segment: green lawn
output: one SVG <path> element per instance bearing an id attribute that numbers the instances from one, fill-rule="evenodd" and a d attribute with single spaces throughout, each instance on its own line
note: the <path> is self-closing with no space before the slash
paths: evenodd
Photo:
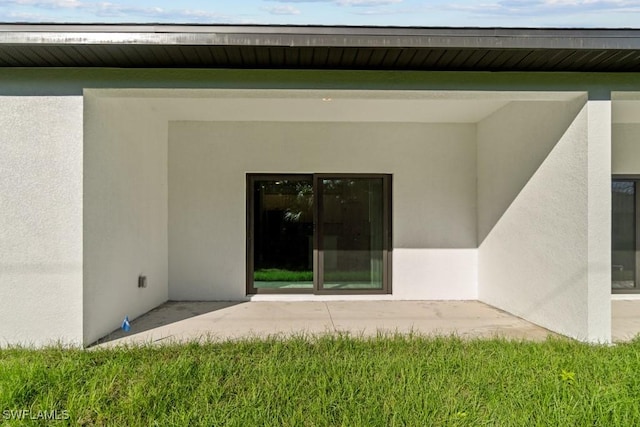
<path id="1" fill-rule="evenodd" d="M 32 415 L 42 411 L 67 411 L 70 420 L 55 423 L 27 419 L 27 425 L 62 425 L 66 424 L 132 426 L 144 425 L 263 426 L 534 426 L 640 426 L 640 341 L 612 346 L 597 346 L 556 339 L 541 343 L 391 336 L 368 339 L 327 336 L 315 339 L 301 337 L 288 340 L 278 339 L 120 349 L 68 350 L 52 348 L 41 351 L 10 349 L 0 351 L 0 425 L 24 425 L 24 420 L 3 420 L 10 410 L 30 409 Z"/>
<path id="2" fill-rule="evenodd" d="M 265 282 L 313 282 L 313 271 L 297 271 L 282 269 L 271 268 L 269 269 L 259 269 L 254 272 L 254 281 Z M 326 271 L 324 277 L 326 281 L 371 282 L 371 273 L 368 269 L 363 271 Z"/>
<path id="3" fill-rule="evenodd" d="M 288 282 L 313 282 L 313 271 L 296 271 L 271 268 L 273 269 L 259 269 L 254 272 L 254 281 L 267 282 L 277 282 L 281 281 Z"/>

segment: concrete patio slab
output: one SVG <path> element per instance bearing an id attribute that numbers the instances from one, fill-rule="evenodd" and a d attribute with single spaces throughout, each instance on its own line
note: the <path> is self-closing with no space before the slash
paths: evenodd
<path id="1" fill-rule="evenodd" d="M 131 322 L 131 330 L 127 333 L 119 329 L 98 342 L 99 347 L 132 344 L 180 342 L 205 339 L 220 340 L 251 337 L 284 336 L 303 334 L 348 333 L 359 336 L 371 336 L 381 333 L 415 333 L 427 335 L 446 335 L 455 334 L 461 337 L 502 337 L 514 339 L 543 340 L 554 333 L 478 301 L 317 301 L 271 302 L 168 302 Z"/>
<path id="2" fill-rule="evenodd" d="M 636 299 L 631 299 L 627 300 L 612 300 L 612 340 L 615 342 L 621 342 L 628 341 L 640 334 L 640 300 Z"/>

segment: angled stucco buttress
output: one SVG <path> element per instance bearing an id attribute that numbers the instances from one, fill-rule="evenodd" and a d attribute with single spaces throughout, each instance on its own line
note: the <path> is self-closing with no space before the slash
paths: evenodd
<path id="1" fill-rule="evenodd" d="M 610 211 L 610 100 L 587 100 L 586 94 L 565 105 L 509 105 L 478 124 L 479 264 L 479 299 L 550 329 L 581 340 L 596 342 L 610 342 Z"/>
<path id="2" fill-rule="evenodd" d="M 611 246 L 612 238 L 611 234 L 612 226 L 611 206 L 612 144 L 612 104 L 610 99 L 590 99 L 587 103 L 588 115 L 588 259 L 587 340 L 593 342 L 610 342 L 612 334 L 611 327 Z"/>
<path id="3" fill-rule="evenodd" d="M 82 214 L 83 98 L 78 96 L 56 97 L 39 96 L 13 97 L 0 97 L 0 347 L 9 344 L 41 346 L 56 343 L 75 345 L 82 345 L 82 297 L 83 293 Z"/>
<path id="4" fill-rule="evenodd" d="M 116 98 L 95 96 L 91 90 L 86 90 L 85 95 L 84 175 L 84 296 L 83 301 L 84 343 L 89 344 L 118 328 L 126 315 L 133 319 L 166 301 L 168 297 L 167 200 L 167 124 L 157 116 L 149 105 L 132 100 L 124 102 Z M 147 287 L 138 288 L 138 275 L 147 276 Z"/>

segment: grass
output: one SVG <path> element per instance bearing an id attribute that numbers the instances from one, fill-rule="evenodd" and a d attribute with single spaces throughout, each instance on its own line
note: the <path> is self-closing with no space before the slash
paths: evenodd
<path id="1" fill-rule="evenodd" d="M 0 421 L 5 411 L 27 408 L 34 413 L 38 411 L 66 410 L 71 418 L 59 421 L 56 425 L 181 426 L 189 425 L 268 426 L 531 426 L 628 426 L 640 424 L 640 341 L 612 346 L 588 345 L 567 340 L 553 339 L 540 343 L 494 340 L 463 340 L 455 338 L 425 338 L 413 336 L 390 336 L 359 340 L 346 336 L 326 336 L 317 338 L 296 337 L 288 340 L 274 339 L 231 342 L 84 350 L 52 348 L 39 351 L 16 348 L 0 350 Z M 4 420 L 7 425 L 50 425 L 43 420 Z"/>
<path id="2" fill-rule="evenodd" d="M 295 271 L 283 269 L 270 268 L 272 269 L 259 269 L 254 272 L 254 281 L 269 282 L 276 282 L 280 281 L 287 282 L 313 282 L 313 271 Z"/>
<path id="3" fill-rule="evenodd" d="M 259 269 L 254 272 L 254 281 L 267 282 L 313 282 L 313 271 L 297 271 L 273 268 L 267 269 Z M 324 277 L 326 281 L 368 282 L 371 281 L 371 274 L 369 270 L 357 271 L 326 271 Z"/>

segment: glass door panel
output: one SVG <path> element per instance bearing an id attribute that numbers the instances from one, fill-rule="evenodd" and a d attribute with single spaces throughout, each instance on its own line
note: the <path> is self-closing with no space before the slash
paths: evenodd
<path id="1" fill-rule="evenodd" d="M 636 180 L 614 180 L 612 184 L 612 291 L 625 293 L 637 289 L 636 280 L 636 245 L 637 241 L 636 232 Z"/>
<path id="2" fill-rule="evenodd" d="M 313 181 L 311 176 L 289 176 L 254 177 L 250 183 L 253 199 L 252 214 L 253 253 L 251 277 L 253 290 L 263 289 L 268 290 L 301 291 L 313 289 L 314 204 L 313 189 Z"/>
<path id="3" fill-rule="evenodd" d="M 263 293 L 299 293 L 310 292 L 333 293 L 390 293 L 389 277 L 390 249 L 390 175 L 335 175 L 304 175 L 288 174 L 268 175 L 248 174 L 247 186 L 247 290 L 248 294 Z"/>
<path id="4" fill-rule="evenodd" d="M 383 290 L 384 283 L 385 215 L 384 183 L 382 177 L 369 178 L 365 177 L 323 177 L 318 179 L 319 203 L 319 288 L 323 290 Z"/>

